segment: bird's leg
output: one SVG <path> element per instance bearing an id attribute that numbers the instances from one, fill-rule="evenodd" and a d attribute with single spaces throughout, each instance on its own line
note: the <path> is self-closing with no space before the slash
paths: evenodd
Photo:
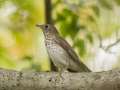
<path id="1" fill-rule="evenodd" d="M 62 68 L 58 68 L 58 70 L 57 79 L 55 79 L 59 82 L 62 78 L 62 81 L 64 79 L 62 75 L 62 74 L 64 70 Z"/>
<path id="2" fill-rule="evenodd" d="M 62 73 L 68 72 L 67 69 L 63 68 L 65 69 L 61 68 L 58 68 L 58 77 L 60 81 L 60 78 L 64 79 L 64 76 L 63 78 Z"/>
<path id="3" fill-rule="evenodd" d="M 58 68 L 58 76 L 59 80 L 60 78 L 65 79 L 62 77 L 63 69 L 62 68 Z"/>

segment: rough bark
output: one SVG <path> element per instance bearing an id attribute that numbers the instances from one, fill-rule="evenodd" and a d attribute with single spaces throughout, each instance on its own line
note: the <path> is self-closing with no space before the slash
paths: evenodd
<path id="1" fill-rule="evenodd" d="M 52 72 L 31 72 L 27 71 L 25 72 L 21 72 L 10 70 L 0 69 L 0 90 L 120 90 L 120 70 L 111 70 L 111 71 L 95 73 L 96 72 L 86 73 L 70 73 L 66 72 L 62 73 L 62 78 L 60 78 L 58 73 Z"/>

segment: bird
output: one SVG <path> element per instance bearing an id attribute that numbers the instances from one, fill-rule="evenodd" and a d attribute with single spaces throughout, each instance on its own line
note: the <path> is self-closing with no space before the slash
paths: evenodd
<path id="1" fill-rule="evenodd" d="M 48 55 L 51 59 L 53 63 L 59 72 L 67 71 L 74 72 L 91 72 L 91 71 L 79 58 L 76 53 L 67 41 L 63 38 L 62 37 L 57 30 L 57 29 L 54 25 L 50 24 L 36 24 L 36 26 L 40 28 L 40 30 L 41 28 L 44 35 L 44 38 L 45 44 L 48 54 Z"/>

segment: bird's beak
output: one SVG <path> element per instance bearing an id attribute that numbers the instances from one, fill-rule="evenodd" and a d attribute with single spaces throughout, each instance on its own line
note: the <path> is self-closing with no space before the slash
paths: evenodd
<path id="1" fill-rule="evenodd" d="M 39 28 L 43 29 L 43 25 L 41 24 L 36 24 L 36 27 L 40 27 Z"/>

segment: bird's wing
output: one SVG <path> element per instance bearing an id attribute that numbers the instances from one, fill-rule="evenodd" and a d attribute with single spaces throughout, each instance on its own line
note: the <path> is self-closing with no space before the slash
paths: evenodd
<path id="1" fill-rule="evenodd" d="M 84 65 L 79 59 L 77 55 L 70 45 L 69 46 L 68 42 L 63 39 L 64 38 L 58 37 L 59 40 L 55 40 L 56 42 L 57 43 L 66 50 L 67 53 L 68 51 L 69 56 L 73 59 L 71 60 L 75 60 L 73 61 L 81 67 L 82 70 L 83 68 L 83 71 L 91 71 L 87 68 L 88 67 Z M 68 48 L 69 48 L 69 49 L 68 50 Z"/>

